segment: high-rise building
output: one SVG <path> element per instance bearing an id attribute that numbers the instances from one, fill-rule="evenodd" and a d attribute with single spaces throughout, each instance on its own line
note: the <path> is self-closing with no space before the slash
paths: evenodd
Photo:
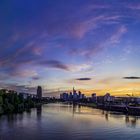
<path id="1" fill-rule="evenodd" d="M 115 98 L 115 97 L 110 95 L 110 93 L 106 93 L 104 96 L 104 102 L 113 102 Z"/>
<path id="2" fill-rule="evenodd" d="M 37 96 L 38 98 L 42 98 L 42 88 L 43 87 L 39 86 L 37 88 Z"/>
<path id="3" fill-rule="evenodd" d="M 68 93 L 64 93 L 60 94 L 60 99 L 64 100 L 65 101 L 69 100 L 69 96 Z"/>
<path id="4" fill-rule="evenodd" d="M 73 86 L 73 100 L 78 100 L 78 95 L 75 89 L 74 88 Z"/>
<path id="5" fill-rule="evenodd" d="M 70 92 L 69 96 L 69 100 L 72 100 L 73 98 L 72 92 Z"/>
<path id="6" fill-rule="evenodd" d="M 96 92 L 95 94 L 94 92 L 91 96 L 91 98 L 92 102 L 96 102 L 97 100 Z"/>

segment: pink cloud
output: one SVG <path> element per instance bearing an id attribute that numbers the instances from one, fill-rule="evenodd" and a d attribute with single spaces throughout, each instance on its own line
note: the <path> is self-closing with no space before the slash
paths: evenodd
<path id="1" fill-rule="evenodd" d="M 20 70 L 22 69 L 15 71 L 11 73 L 11 76 L 21 77 L 25 78 L 26 77 L 33 77 L 38 75 L 36 71 L 32 70 Z"/>
<path id="2" fill-rule="evenodd" d="M 44 52 L 43 51 L 42 47 L 34 47 L 32 50 L 35 55 L 40 55 Z"/>
<path id="3" fill-rule="evenodd" d="M 83 48 L 74 48 L 70 50 L 70 53 L 74 55 L 78 55 L 76 54 L 83 56 L 85 56 L 87 58 L 91 58 L 92 55 L 92 58 L 95 54 L 96 55 L 101 52 L 106 48 L 110 47 L 110 43 L 112 45 L 120 42 L 120 41 L 123 36 L 127 31 L 127 28 L 123 25 L 121 25 L 121 26 L 117 28 L 114 32 L 105 39 L 102 40 L 96 43 L 89 45 L 91 46 L 86 46 Z"/>
<path id="4" fill-rule="evenodd" d="M 140 10 L 140 3 L 136 3 L 138 4 L 131 4 L 127 5 L 127 8 L 134 10 Z"/>
<path id="5" fill-rule="evenodd" d="M 115 43 L 119 43 L 122 36 L 127 32 L 127 28 L 126 27 L 122 25 L 122 26 L 119 27 L 114 33 L 114 35 L 113 33 L 109 40 L 109 42 L 114 44 Z"/>
<path id="6" fill-rule="evenodd" d="M 87 5 L 87 10 L 88 8 L 91 12 L 91 10 L 104 9 L 110 8 L 110 5 L 108 4 L 92 4 L 88 6 Z"/>
<path id="7" fill-rule="evenodd" d="M 92 17 L 90 18 L 80 22 L 81 21 L 75 22 L 75 24 L 71 26 L 71 29 L 70 34 L 74 37 L 81 39 L 82 38 L 90 31 L 96 29 L 100 26 L 105 25 L 103 24 L 108 24 L 110 21 L 110 24 L 114 22 L 118 23 L 118 22 L 121 17 L 122 16 L 117 15 L 113 15 L 109 16 L 105 15 L 98 15 L 100 16 Z"/>

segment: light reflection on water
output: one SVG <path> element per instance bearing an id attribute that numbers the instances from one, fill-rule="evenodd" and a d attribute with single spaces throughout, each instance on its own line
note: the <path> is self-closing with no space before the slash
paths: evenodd
<path id="1" fill-rule="evenodd" d="M 33 109 L 29 112 L 25 112 L 22 114 L 6 116 L 2 116 L 0 119 L 0 140 L 56 140 L 63 140 L 67 139 L 78 140 L 115 140 L 121 139 L 134 140 L 140 139 L 140 118 L 135 116 L 128 116 L 114 112 L 109 112 L 81 106 L 76 106 L 64 104 L 48 104 L 41 107 L 43 108 Z"/>

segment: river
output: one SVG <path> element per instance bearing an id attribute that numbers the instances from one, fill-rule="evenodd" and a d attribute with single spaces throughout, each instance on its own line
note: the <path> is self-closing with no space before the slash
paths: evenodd
<path id="1" fill-rule="evenodd" d="M 17 114 L 6 116 L 8 115 L 4 115 L 0 117 L 0 140 L 119 140 L 140 140 L 140 117 L 132 116 L 128 116 L 121 114 L 118 115 L 118 113 L 105 111 L 91 108 L 82 106 L 76 106 L 65 104 L 57 103 L 59 104 L 48 104 L 41 106 L 43 108 L 33 109 L 29 112 L 25 112 L 22 114 Z"/>

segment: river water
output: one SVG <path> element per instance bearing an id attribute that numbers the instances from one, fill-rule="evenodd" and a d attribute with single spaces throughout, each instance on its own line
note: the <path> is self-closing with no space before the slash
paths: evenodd
<path id="1" fill-rule="evenodd" d="M 64 104 L 47 104 L 42 106 L 42 108 L 34 109 L 29 112 L 25 112 L 22 114 L 6 116 L 0 116 L 0 140 L 126 140 L 140 140 L 140 117 L 132 116 L 128 116 L 116 113 L 117 112 L 108 112 L 101 110 L 80 106 L 76 106 Z"/>

